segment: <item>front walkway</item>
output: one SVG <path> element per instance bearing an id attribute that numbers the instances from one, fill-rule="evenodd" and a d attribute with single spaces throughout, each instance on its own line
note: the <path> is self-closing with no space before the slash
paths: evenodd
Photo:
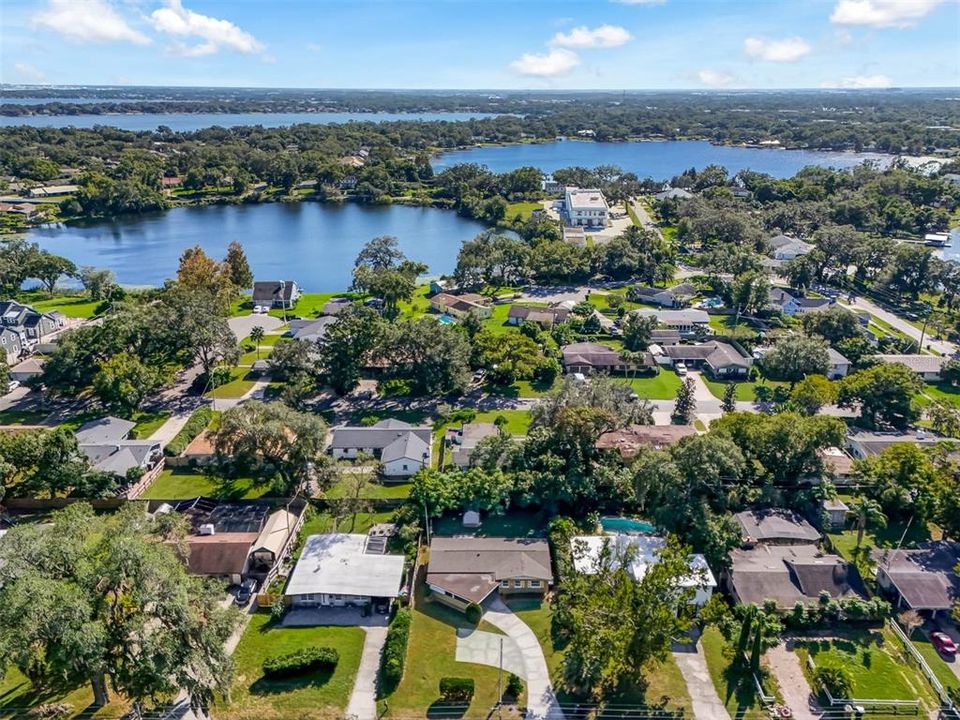
<path id="1" fill-rule="evenodd" d="M 193 411 L 191 410 L 178 411 L 173 414 L 149 437 L 150 440 L 159 442 L 164 449 L 183 428 L 189 419 Z"/>
<path id="2" fill-rule="evenodd" d="M 381 654 L 387 637 L 387 626 L 378 626 L 376 627 L 364 627 L 365 637 L 360 663 L 346 711 L 346 716 L 358 720 L 377 720 L 377 685 Z"/>
<path id="3" fill-rule="evenodd" d="M 799 720 L 818 720 L 822 715 L 822 711 L 816 703 L 815 697 L 803 672 L 799 658 L 792 649 L 792 643 L 788 641 L 781 643 L 767 651 L 765 656 L 782 691 L 784 702 L 793 712 L 793 717 Z"/>
<path id="4" fill-rule="evenodd" d="M 697 640 L 694 644 L 674 644 L 672 651 L 673 657 L 681 672 L 691 698 L 693 715 L 696 720 L 730 720 L 730 716 L 717 692 L 709 673 L 707 663 Z"/>

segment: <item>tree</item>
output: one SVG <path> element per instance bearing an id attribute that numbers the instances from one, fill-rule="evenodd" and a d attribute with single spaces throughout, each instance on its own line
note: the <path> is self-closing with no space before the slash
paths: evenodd
<path id="1" fill-rule="evenodd" d="M 826 309 L 814 312 L 806 313 L 800 318 L 804 331 L 810 335 L 817 335 L 825 339 L 832 346 L 846 339 L 858 337 L 861 335 L 859 319 L 852 312 L 838 305 L 832 305 Z"/>
<path id="2" fill-rule="evenodd" d="M 794 384 L 808 375 L 814 374 L 825 375 L 829 368 L 829 356 L 826 342 L 822 339 L 799 334 L 783 336 L 763 357 L 762 364 L 768 374 L 780 379 L 786 380 Z"/>
<path id="3" fill-rule="evenodd" d="M 312 478 L 313 466 L 323 462 L 327 425 L 316 415 L 299 412 L 281 403 L 265 403 L 258 401 L 249 401 L 226 411 L 221 418 L 219 427 L 212 437 L 219 460 L 238 469 L 257 472 L 257 478 L 268 479 L 276 472 L 275 490 L 284 495 L 300 494 Z"/>
<path id="4" fill-rule="evenodd" d="M 343 490 L 343 498 L 347 501 L 348 509 L 351 515 L 351 522 L 350 533 L 355 529 L 357 516 L 362 513 L 370 512 L 372 505 L 368 495 L 373 475 L 379 465 L 374 457 L 361 451 L 357 456 L 352 467 L 340 474 L 341 479 L 340 484 Z"/>
<path id="5" fill-rule="evenodd" d="M 840 381 L 838 400 L 839 406 L 848 408 L 859 407 L 860 418 L 872 427 L 887 425 L 901 429 L 918 418 L 918 411 L 911 403 L 912 397 L 922 389 L 922 382 L 912 370 L 899 363 L 886 363 L 855 372 Z"/>
<path id="6" fill-rule="evenodd" d="M 384 330 L 384 324 L 375 311 L 365 307 L 353 307 L 337 316 L 336 321 L 328 326 L 324 335 L 317 343 L 320 368 L 326 380 L 338 394 L 343 395 L 358 385 L 361 370 L 369 360 L 372 352 L 380 343 Z"/>
<path id="7" fill-rule="evenodd" d="M 22 432 L 0 434 L 0 498 L 7 494 L 25 497 L 54 497 L 68 495 L 76 497 L 98 497 L 111 496 L 117 484 L 114 478 L 98 472 L 93 469 L 87 456 L 79 451 L 75 435 L 69 429 L 63 427 L 53 430 L 30 430 Z"/>
<path id="8" fill-rule="evenodd" d="M 130 412 L 139 409 L 147 397 L 162 385 L 163 377 L 158 370 L 145 364 L 136 356 L 126 352 L 122 352 L 103 362 L 93 380 L 93 389 L 98 398 L 108 405 Z"/>
<path id="9" fill-rule="evenodd" d="M 652 406 L 646 401 L 636 401 L 632 399 L 633 392 L 630 386 L 603 376 L 593 377 L 589 383 L 581 383 L 568 376 L 558 390 L 540 399 L 531 410 L 532 419 L 531 427 L 553 427 L 559 424 L 561 416 L 570 408 L 594 408 L 608 413 L 617 427 L 622 427 L 633 424 L 653 424 Z"/>
<path id="10" fill-rule="evenodd" d="M 678 424 L 691 424 L 696 414 L 695 382 L 692 377 L 687 377 L 678 389 L 677 392 L 672 415 L 674 422 Z"/>
<path id="11" fill-rule="evenodd" d="M 737 276 L 733 284 L 731 294 L 732 303 L 736 313 L 735 322 L 739 322 L 740 314 L 745 313 L 756 312 L 764 308 L 769 302 L 769 295 L 770 285 L 767 276 L 762 272 L 751 271 Z"/>
<path id="12" fill-rule="evenodd" d="M 622 319 L 621 328 L 624 345 L 628 350 L 634 352 L 646 350 L 650 343 L 652 332 L 657 326 L 657 319 L 653 316 L 643 316 L 636 313 L 629 313 Z"/>
<path id="13" fill-rule="evenodd" d="M 242 246 L 238 241 L 234 240 L 229 245 L 224 262 L 226 270 L 226 274 L 234 288 L 239 289 L 252 288 L 254 280 L 253 274 Z"/>
<path id="14" fill-rule="evenodd" d="M 258 325 L 251 328 L 250 335 L 249 337 L 256 347 L 257 359 L 260 360 L 260 344 L 266 334 L 263 327 Z"/>
<path id="15" fill-rule="evenodd" d="M 839 391 L 837 383 L 832 382 L 822 375 L 809 375 L 794 386 L 790 398 L 794 403 L 808 415 L 815 415 L 822 407 L 833 404 L 837 401 Z"/>
<path id="16" fill-rule="evenodd" d="M 90 266 L 83 266 L 79 272 L 79 278 L 84 288 L 90 296 L 92 300 L 98 301 L 107 299 L 116 284 L 116 279 L 112 270 L 106 269 L 100 269 Z"/>
<path id="17" fill-rule="evenodd" d="M 724 387 L 724 393 L 721 405 L 721 410 L 725 413 L 734 412 L 736 409 L 736 384 L 732 382 L 727 382 Z"/>
<path id="18" fill-rule="evenodd" d="M 493 384 L 507 386 L 518 380 L 530 380 L 543 359 L 539 346 L 534 340 L 520 333 L 496 334 L 483 330 L 474 337 L 474 346 L 479 356 L 479 362 L 488 372 L 488 377 Z"/>
<path id="19" fill-rule="evenodd" d="M 32 679 L 42 682 L 91 683 L 98 707 L 109 702 L 108 686 L 135 702 L 161 703 L 184 688 L 195 708 L 208 704 L 216 693 L 228 693 L 232 678 L 232 663 L 224 645 L 239 621 L 236 609 L 222 607 L 222 588 L 216 583 L 189 575 L 175 543 L 167 543 L 157 535 L 159 524 L 132 504 L 110 515 L 95 516 L 90 505 L 78 503 L 53 514 L 55 533 L 34 524 L 13 527 L 0 548 L 0 654 Z"/>
<path id="20" fill-rule="evenodd" d="M 177 276 L 177 283 L 182 289 L 195 293 L 202 293 L 211 310 L 217 314 L 225 316 L 229 315 L 229 307 L 235 293 L 235 289 L 231 282 L 227 266 L 209 257 L 199 245 L 187 249 L 181 256 Z"/>
<path id="21" fill-rule="evenodd" d="M 953 406 L 942 401 L 935 401 L 925 408 L 924 412 L 932 427 L 936 432 L 947 437 L 954 438 L 960 436 L 960 412 Z"/>
<path id="22" fill-rule="evenodd" d="M 209 376 L 212 369 L 217 362 L 234 363 L 239 359 L 239 350 L 236 337 L 229 326 L 225 305 L 222 297 L 216 296 L 211 288 L 187 285 L 176 285 L 164 291 L 161 299 L 169 314 L 170 329 L 178 336 L 180 346 L 188 352 L 192 361 L 199 362 L 205 375 Z"/>
<path id="23" fill-rule="evenodd" d="M 686 631 L 691 623 L 687 609 L 695 589 L 688 584 L 691 571 L 688 562 L 689 549 L 672 537 L 659 553 L 658 561 L 650 566 L 640 579 L 634 579 L 629 570 L 633 557 L 630 549 L 622 550 L 608 543 L 602 551 L 593 574 L 575 573 L 563 583 L 557 597 L 558 615 L 562 616 L 569 641 L 563 663 L 564 678 L 570 687 L 599 701 L 624 687 L 644 684 L 643 673 L 650 663 L 665 659 L 670 649 L 672 639 Z"/>
<path id="24" fill-rule="evenodd" d="M 848 669 L 839 665 L 823 664 L 817 666 L 814 672 L 814 681 L 829 692 L 832 697 L 840 699 L 849 698 L 853 691 L 853 679 Z"/>
<path id="25" fill-rule="evenodd" d="M 863 483 L 864 495 L 879 502 L 885 514 L 889 516 L 914 516 L 914 522 L 923 523 L 934 517 L 943 501 L 944 489 L 950 486 L 948 478 L 934 463 L 930 455 L 922 448 L 912 443 L 896 443 L 884 449 L 879 455 L 870 456 L 864 460 L 855 462 L 854 468 L 857 479 Z"/>
<path id="26" fill-rule="evenodd" d="M 879 503 L 872 499 L 860 496 L 852 501 L 848 511 L 848 516 L 856 521 L 857 537 L 856 547 L 861 547 L 864 533 L 869 525 L 881 529 L 886 527 L 887 519 Z"/>
<path id="27" fill-rule="evenodd" d="M 376 350 L 377 355 L 388 363 L 387 376 L 410 381 L 413 393 L 421 395 L 439 395 L 461 392 L 467 387 L 470 379 L 470 345 L 465 335 L 453 326 L 439 323 L 431 316 L 389 324 L 385 329 L 382 343 Z"/>
<path id="28" fill-rule="evenodd" d="M 30 275 L 40 280 L 44 285 L 49 293 L 54 293 L 57 281 L 63 276 L 74 277 L 77 273 L 77 267 L 73 262 L 63 257 L 52 254 L 41 250 L 29 265 L 29 271 Z"/>
<path id="29" fill-rule="evenodd" d="M 411 299 L 416 286 L 417 277 L 427 271 L 426 265 L 408 260 L 399 249 L 397 239 L 390 236 L 381 236 L 371 240 L 361 250 L 356 259 L 353 274 L 353 290 L 370 294 L 381 299 L 384 304 L 384 314 L 388 317 L 394 317 L 398 312 L 398 302 Z"/>

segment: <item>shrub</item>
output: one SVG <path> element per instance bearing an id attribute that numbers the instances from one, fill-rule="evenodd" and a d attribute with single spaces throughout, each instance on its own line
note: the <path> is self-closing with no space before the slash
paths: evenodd
<path id="1" fill-rule="evenodd" d="M 195 439 L 211 422 L 213 415 L 213 411 L 208 407 L 204 406 L 194 411 L 182 429 L 167 445 L 164 450 L 164 454 L 171 457 L 179 455 L 183 452 L 193 439 Z"/>
<path id="2" fill-rule="evenodd" d="M 441 697 L 447 701 L 455 701 L 468 702 L 472 699 L 474 692 L 474 680 L 469 678 L 445 677 L 440 679 L 439 684 L 439 689 Z"/>
<path id="3" fill-rule="evenodd" d="M 470 623 L 475 625 L 479 623 L 482 616 L 482 608 L 477 604 L 472 602 L 465 607 L 465 614 L 466 618 Z"/>
<path id="4" fill-rule="evenodd" d="M 523 689 L 523 682 L 521 678 L 515 674 L 511 673 L 508 678 L 505 689 L 504 695 L 515 699 L 521 696 Z"/>
<path id="5" fill-rule="evenodd" d="M 814 679 L 816 683 L 828 691 L 831 696 L 836 699 L 847 698 L 851 697 L 853 684 L 851 674 L 847 669 L 841 666 L 822 665 L 817 667 L 814 673 Z"/>
<path id="6" fill-rule="evenodd" d="M 404 608 L 397 611 L 388 628 L 387 634 L 381 659 L 381 667 L 380 672 L 382 685 L 388 691 L 393 689 L 402 680 L 411 620 L 410 610 Z"/>
<path id="7" fill-rule="evenodd" d="M 263 664 L 263 670 L 265 677 L 274 679 L 285 678 L 322 670 L 334 670 L 339 660 L 338 652 L 334 648 L 324 647 L 307 647 L 293 652 L 267 658 Z"/>

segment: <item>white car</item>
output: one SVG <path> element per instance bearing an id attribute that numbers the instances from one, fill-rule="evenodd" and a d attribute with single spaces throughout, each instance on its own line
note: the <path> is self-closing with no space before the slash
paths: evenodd
<path id="1" fill-rule="evenodd" d="M 675 369 L 678 375 L 683 376 L 687 375 L 688 369 L 684 361 L 678 361 L 675 365 Z"/>
<path id="2" fill-rule="evenodd" d="M 253 310 L 253 314 L 265 314 L 269 312 L 269 308 L 264 305 L 256 305 Z"/>
<path id="3" fill-rule="evenodd" d="M 10 380 L 7 386 L 6 393 L 10 393 L 20 387 L 21 383 L 17 380 Z"/>

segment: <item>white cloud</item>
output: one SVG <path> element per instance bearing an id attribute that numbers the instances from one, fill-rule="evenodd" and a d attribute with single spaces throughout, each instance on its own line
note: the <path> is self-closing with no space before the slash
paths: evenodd
<path id="1" fill-rule="evenodd" d="M 747 56 L 753 59 L 771 62 L 793 62 L 810 53 L 813 47 L 800 37 L 793 37 L 777 40 L 755 37 L 750 37 L 744 40 L 744 50 Z"/>
<path id="2" fill-rule="evenodd" d="M 891 80 L 888 76 L 880 74 L 862 75 L 842 78 L 838 81 L 828 81 L 821 84 L 821 87 L 826 88 L 853 89 L 880 88 L 885 88 L 889 87 L 893 84 Z"/>
<path id="3" fill-rule="evenodd" d="M 13 65 L 15 71 L 23 82 L 32 83 L 47 83 L 47 78 L 43 71 L 30 64 L 21 62 L 18 62 Z"/>
<path id="4" fill-rule="evenodd" d="M 307 50 L 318 53 L 324 51 L 324 47 L 321 43 L 309 42 L 306 45 Z"/>
<path id="5" fill-rule="evenodd" d="M 35 13 L 32 17 L 34 23 L 51 29 L 70 39 L 81 41 L 103 42 L 124 41 L 144 45 L 151 42 L 147 36 L 131 27 L 114 9 L 106 0 L 49 0 L 46 8 Z"/>
<path id="6" fill-rule="evenodd" d="M 580 59 L 574 52 L 561 48 L 555 48 L 544 54 L 526 53 L 510 64 L 510 68 L 517 73 L 523 75 L 542 77 L 553 77 L 567 74 L 580 64 Z"/>
<path id="7" fill-rule="evenodd" d="M 189 57 L 196 57 L 215 54 L 222 48 L 228 48 L 246 54 L 262 52 L 265 46 L 252 35 L 231 22 L 198 13 L 183 7 L 181 0 L 165 0 L 165 7 L 155 10 L 150 16 L 153 26 L 157 31 L 183 38 L 196 38 L 201 41 L 192 46 L 178 40 L 170 49 L 172 53 Z"/>
<path id="8" fill-rule="evenodd" d="M 700 70 L 696 75 L 702 84 L 712 87 L 724 87 L 729 85 L 735 80 L 734 76 L 728 73 L 708 68 Z"/>
<path id="9" fill-rule="evenodd" d="M 915 24 L 945 0 L 839 0 L 830 18 L 833 23 L 852 25 L 865 25 L 877 27 L 908 27 Z"/>
<path id="10" fill-rule="evenodd" d="M 623 27 L 605 24 L 592 29 L 585 26 L 573 28 L 567 33 L 558 32 L 550 41 L 550 45 L 556 47 L 585 48 L 611 48 L 623 45 L 632 39 L 632 35 Z"/>

